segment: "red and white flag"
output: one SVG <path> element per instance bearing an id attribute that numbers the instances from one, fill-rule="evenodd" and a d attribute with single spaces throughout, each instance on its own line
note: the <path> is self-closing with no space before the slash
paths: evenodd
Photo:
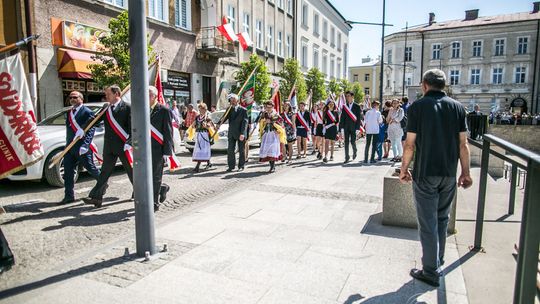
<path id="1" fill-rule="evenodd" d="M 37 129 L 33 107 L 22 61 L 19 54 L 8 57 L 0 61 L 0 179 L 25 168 L 35 163 L 43 158 L 44 153 Z"/>
<path id="2" fill-rule="evenodd" d="M 242 47 L 244 51 L 248 49 L 247 48 L 253 45 L 253 42 L 247 32 L 242 32 L 237 34 L 237 39 L 238 37 L 239 42 Z"/>
<path id="3" fill-rule="evenodd" d="M 222 25 L 218 26 L 217 27 L 218 31 L 225 37 L 230 41 L 237 41 L 238 39 L 237 35 L 236 35 L 233 27 L 232 24 L 228 23 L 226 18 L 224 16 L 222 20 Z"/>

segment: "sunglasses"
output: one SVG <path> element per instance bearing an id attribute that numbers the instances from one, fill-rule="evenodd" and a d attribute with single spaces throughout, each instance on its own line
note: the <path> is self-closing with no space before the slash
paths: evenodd
<path id="1" fill-rule="evenodd" d="M 77 99 L 80 97 L 78 96 L 69 96 L 69 99 Z"/>

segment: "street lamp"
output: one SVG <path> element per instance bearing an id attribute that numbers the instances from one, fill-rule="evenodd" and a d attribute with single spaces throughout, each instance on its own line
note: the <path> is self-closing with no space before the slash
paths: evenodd
<path id="1" fill-rule="evenodd" d="M 383 95 L 383 73 L 384 65 L 383 61 L 384 55 L 384 40 L 385 26 L 394 26 L 391 24 L 386 24 L 385 21 L 385 6 L 386 0 L 383 0 L 382 23 L 360 22 L 352 21 L 348 20 L 344 22 L 350 25 L 356 24 L 365 25 L 374 25 L 381 26 L 382 30 L 381 39 L 381 48 L 380 69 L 380 73 L 379 96 L 379 100 L 382 105 Z"/>

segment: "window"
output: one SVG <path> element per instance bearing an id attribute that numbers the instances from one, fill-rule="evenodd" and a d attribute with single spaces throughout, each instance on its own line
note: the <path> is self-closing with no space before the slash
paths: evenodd
<path id="1" fill-rule="evenodd" d="M 353 77 L 353 82 L 358 82 L 359 78 L 359 75 L 358 74 L 354 74 Z"/>
<path id="2" fill-rule="evenodd" d="M 505 39 L 495 39 L 495 45 L 494 56 L 503 56 L 505 52 L 504 47 L 505 49 Z"/>
<path id="3" fill-rule="evenodd" d="M 330 63 L 330 77 L 335 77 L 335 59 L 332 57 L 331 56 Z"/>
<path id="4" fill-rule="evenodd" d="M 473 57 L 481 57 L 482 55 L 482 41 L 473 41 L 473 45 L 472 54 Z"/>
<path id="5" fill-rule="evenodd" d="M 263 44 L 262 27 L 262 21 L 258 20 L 257 22 L 256 20 L 256 44 L 258 48 L 262 49 L 263 48 Z"/>
<path id="6" fill-rule="evenodd" d="M 407 61 L 412 61 L 412 46 L 411 48 L 410 46 L 405 48 L 404 61 L 409 62 Z"/>
<path id="7" fill-rule="evenodd" d="M 335 31 L 334 27 L 331 27 L 330 34 L 330 40 L 331 46 L 335 46 Z"/>
<path id="8" fill-rule="evenodd" d="M 502 82 L 503 72 L 503 68 L 501 67 L 495 67 L 494 69 L 493 67 L 492 79 L 492 83 L 495 84 L 501 84 Z"/>
<path id="9" fill-rule="evenodd" d="M 268 52 L 273 53 L 274 53 L 274 37 L 273 28 L 274 27 L 270 26 L 268 28 Z"/>
<path id="10" fill-rule="evenodd" d="M 308 44 L 302 43 L 302 56 L 301 61 L 302 67 L 307 67 L 308 48 L 307 45 Z"/>
<path id="11" fill-rule="evenodd" d="M 236 26 L 236 11 L 234 6 L 230 5 L 228 5 L 228 20 L 231 25 L 232 26 L 234 31 L 236 32 L 237 27 Z"/>
<path id="12" fill-rule="evenodd" d="M 288 35 L 286 37 L 286 44 L 287 52 L 286 54 L 288 58 L 292 57 L 292 50 L 291 37 L 292 36 Z"/>
<path id="13" fill-rule="evenodd" d="M 433 44 L 432 47 L 432 59 L 435 60 L 440 60 L 441 46 L 441 44 Z"/>
<path id="14" fill-rule="evenodd" d="M 328 65 L 327 53 L 326 55 L 323 51 L 322 69 L 322 72 L 326 75 L 328 74 L 327 63 Z"/>
<path id="15" fill-rule="evenodd" d="M 175 0 L 175 25 L 182 28 L 187 30 L 191 30 L 191 1 L 187 0 Z"/>
<path id="16" fill-rule="evenodd" d="M 323 20 L 323 40 L 326 41 L 328 40 L 328 22 L 325 20 Z"/>
<path id="17" fill-rule="evenodd" d="M 409 76 L 407 77 L 406 78 L 406 86 L 411 86 L 412 84 L 412 78 L 413 77 Z"/>
<path id="18" fill-rule="evenodd" d="M 243 25 L 243 31 L 248 33 L 248 34 L 252 33 L 250 31 L 250 14 L 246 13 L 244 13 L 243 18 L 243 22 L 242 27 Z"/>
<path id="19" fill-rule="evenodd" d="M 341 71 L 341 63 L 338 59 L 336 71 L 337 76 L 336 74 L 336 76 L 339 80 L 341 77 L 340 73 Z"/>
<path id="20" fill-rule="evenodd" d="M 364 87 L 364 94 L 366 95 L 370 95 L 370 90 L 367 86 L 365 89 Z"/>
<path id="21" fill-rule="evenodd" d="M 522 66 L 518 66 L 515 70 L 515 83 L 519 84 L 521 83 L 525 83 L 526 79 L 526 67 Z"/>
<path id="22" fill-rule="evenodd" d="M 319 52 L 318 47 L 317 49 L 314 45 L 313 52 L 313 67 L 318 68 L 319 68 Z"/>
<path id="23" fill-rule="evenodd" d="M 451 70 L 450 73 L 450 85 L 458 85 L 459 83 L 460 71 L 458 70 Z"/>
<path id="24" fill-rule="evenodd" d="M 166 22 L 167 22 L 168 18 L 168 1 L 164 0 L 148 0 L 148 13 L 149 17 Z"/>
<path id="25" fill-rule="evenodd" d="M 338 33 L 337 38 L 337 46 L 338 50 L 341 50 L 341 44 L 342 40 L 341 33 Z"/>
<path id="26" fill-rule="evenodd" d="M 127 6 L 127 0 L 102 0 L 105 2 L 116 6 L 121 7 L 123 8 Z"/>
<path id="27" fill-rule="evenodd" d="M 471 69 L 470 84 L 473 85 L 479 85 L 480 83 L 480 69 L 474 68 L 475 69 Z"/>
<path id="28" fill-rule="evenodd" d="M 388 64 L 392 64 L 392 49 L 388 49 L 387 52 L 387 62 Z"/>
<path id="29" fill-rule="evenodd" d="M 370 74 L 365 74 L 364 77 L 364 81 L 369 81 L 370 78 Z"/>
<path id="30" fill-rule="evenodd" d="M 308 27 L 308 6 L 305 2 L 302 6 L 302 24 L 304 27 Z"/>
<path id="31" fill-rule="evenodd" d="M 282 33 L 283 32 L 279 31 L 277 37 L 277 55 L 281 57 L 283 57 L 283 40 Z"/>
<path id="32" fill-rule="evenodd" d="M 518 38 L 518 42 L 517 53 L 520 54 L 526 54 L 528 50 L 528 37 L 520 37 Z"/>
<path id="33" fill-rule="evenodd" d="M 292 4 L 292 0 L 287 0 L 287 13 L 292 14 L 292 9 L 293 5 Z"/>
<path id="34" fill-rule="evenodd" d="M 460 58 L 461 56 L 461 42 L 454 42 L 451 44 L 452 48 L 451 58 Z"/>
<path id="35" fill-rule="evenodd" d="M 277 3 L 278 8 L 283 9 L 283 3 L 284 5 L 283 0 L 278 0 Z"/>
<path id="36" fill-rule="evenodd" d="M 313 30 L 314 35 L 319 35 L 319 15 L 315 13 L 314 15 Z"/>

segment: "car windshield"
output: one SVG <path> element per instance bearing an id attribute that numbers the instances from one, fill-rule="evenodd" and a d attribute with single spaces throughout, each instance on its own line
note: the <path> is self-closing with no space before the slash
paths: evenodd
<path id="1" fill-rule="evenodd" d="M 65 113 L 71 108 L 65 108 L 55 113 L 48 117 L 47 117 L 38 123 L 38 126 L 56 126 L 65 125 L 66 121 L 66 117 Z M 101 108 L 100 106 L 88 105 L 87 106 L 95 113 L 97 113 Z"/>
<path id="2" fill-rule="evenodd" d="M 215 125 L 216 125 L 223 116 L 225 112 L 225 110 L 221 110 L 210 114 L 210 117 Z M 251 122 L 254 122 L 258 116 L 259 112 L 260 111 L 255 110 L 252 110 L 251 117 Z"/>

